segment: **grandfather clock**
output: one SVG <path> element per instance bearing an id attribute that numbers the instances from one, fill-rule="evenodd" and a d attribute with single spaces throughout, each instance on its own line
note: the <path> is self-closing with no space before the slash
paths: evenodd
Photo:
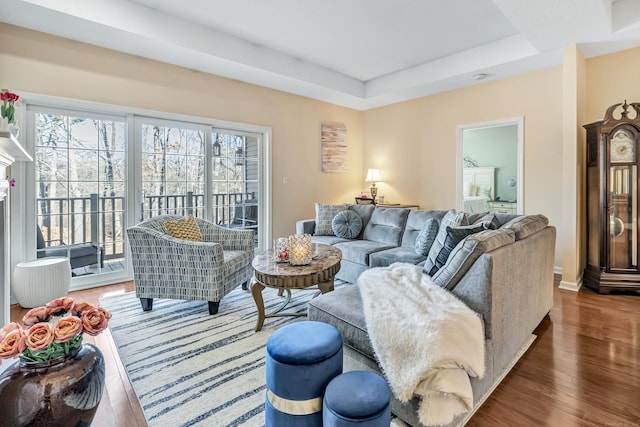
<path id="1" fill-rule="evenodd" d="M 640 150 L 640 103 L 629 104 L 625 103 L 609 106 L 602 120 L 585 125 L 587 149 L 587 265 L 584 272 L 584 282 L 587 287 L 599 293 L 609 293 L 614 290 L 640 291 L 640 271 L 638 263 L 639 238 L 638 219 L 638 200 L 639 196 L 638 173 L 638 154 Z"/>

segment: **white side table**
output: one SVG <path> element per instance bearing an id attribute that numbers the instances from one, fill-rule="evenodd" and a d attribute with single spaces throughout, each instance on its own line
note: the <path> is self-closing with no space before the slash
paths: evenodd
<path id="1" fill-rule="evenodd" d="M 67 295 L 70 286 L 71 276 L 71 269 L 69 259 L 65 257 L 45 257 L 39 259 L 21 262 L 15 266 L 12 284 L 12 288 L 18 302 L 23 308 L 31 308 L 44 305 L 50 301 Z"/>

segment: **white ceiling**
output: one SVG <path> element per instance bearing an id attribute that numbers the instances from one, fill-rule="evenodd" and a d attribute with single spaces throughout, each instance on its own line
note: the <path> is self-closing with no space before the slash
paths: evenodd
<path id="1" fill-rule="evenodd" d="M 479 83 L 473 76 L 487 74 L 485 81 L 561 64 L 563 47 L 577 43 L 587 58 L 640 45 L 640 0 L 179 0 L 0 0 L 0 21 L 153 59 L 358 109 L 366 109 Z"/>

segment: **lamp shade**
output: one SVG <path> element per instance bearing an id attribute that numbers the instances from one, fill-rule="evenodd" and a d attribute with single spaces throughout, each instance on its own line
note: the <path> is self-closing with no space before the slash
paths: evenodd
<path id="1" fill-rule="evenodd" d="M 379 169 L 368 169 L 367 175 L 365 181 L 368 182 L 375 182 L 380 181 L 380 174 Z"/>

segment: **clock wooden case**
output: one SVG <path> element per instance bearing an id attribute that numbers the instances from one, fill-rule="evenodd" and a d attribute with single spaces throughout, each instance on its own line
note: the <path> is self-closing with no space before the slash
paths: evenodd
<path id="1" fill-rule="evenodd" d="M 640 103 L 625 103 L 609 106 L 602 120 L 585 125 L 587 149 L 586 201 L 587 205 L 587 265 L 584 272 L 584 282 L 587 287 L 601 293 L 609 293 L 614 290 L 633 291 L 640 292 L 640 271 L 638 263 L 639 252 L 638 203 L 639 195 L 638 174 L 638 155 L 640 139 Z"/>

